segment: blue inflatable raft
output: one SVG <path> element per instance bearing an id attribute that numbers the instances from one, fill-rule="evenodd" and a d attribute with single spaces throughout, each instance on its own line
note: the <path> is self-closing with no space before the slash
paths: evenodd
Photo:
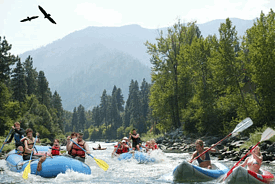
<path id="1" fill-rule="evenodd" d="M 128 160 L 132 158 L 136 159 L 139 163 L 155 162 L 156 160 L 155 158 L 151 157 L 146 153 L 141 152 L 137 151 L 133 152 L 129 152 L 125 153 L 119 155 L 118 160 Z"/>
<path id="2" fill-rule="evenodd" d="M 65 156 L 53 156 L 53 158 L 49 157 L 42 163 L 42 169 L 41 171 L 37 171 L 38 159 L 36 160 L 31 161 L 30 168 L 31 166 L 31 174 L 38 175 L 42 177 L 49 178 L 56 177 L 59 173 L 64 173 L 68 170 L 72 170 L 76 172 L 87 174 L 91 174 L 91 172 L 90 167 L 86 164 L 78 160 Z M 13 151 L 9 152 L 7 158 L 6 157 L 7 164 L 11 171 L 18 172 L 23 172 L 29 161 L 28 160 L 24 161 L 21 155 L 18 155 L 15 150 L 11 150 Z M 48 146 L 35 146 L 39 154 L 47 153 L 49 148 Z"/>
<path id="3" fill-rule="evenodd" d="M 196 165 L 191 164 L 188 162 L 184 161 L 174 169 L 173 173 L 173 177 L 174 181 L 190 181 L 197 182 L 208 181 L 216 179 L 224 174 L 226 174 L 229 170 L 226 166 L 220 163 L 212 163 L 212 169 L 210 169 L 202 168 Z"/>

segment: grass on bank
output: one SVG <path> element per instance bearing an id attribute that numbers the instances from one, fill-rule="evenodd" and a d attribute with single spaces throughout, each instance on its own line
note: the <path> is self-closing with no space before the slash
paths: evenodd
<path id="1" fill-rule="evenodd" d="M 152 132 L 149 131 L 146 133 L 141 134 L 141 140 L 144 142 L 149 141 L 153 139 L 155 139 L 155 140 L 160 137 L 164 137 L 164 134 L 160 133 L 162 134 L 155 134 Z"/>
<path id="2" fill-rule="evenodd" d="M 261 139 L 262 133 L 268 128 L 266 125 L 260 128 L 256 128 L 255 132 L 251 133 L 250 132 L 249 140 L 245 142 L 242 146 L 239 147 L 241 148 L 235 149 L 239 151 L 240 149 L 244 148 L 248 149 L 251 146 L 253 146 L 257 144 Z M 270 138 L 269 141 L 274 142 L 275 142 L 275 136 L 274 136 Z M 269 127 L 272 128 L 274 131 L 274 128 L 273 127 Z"/>

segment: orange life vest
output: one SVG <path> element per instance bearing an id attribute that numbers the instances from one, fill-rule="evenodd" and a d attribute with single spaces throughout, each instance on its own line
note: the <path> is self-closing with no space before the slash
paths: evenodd
<path id="1" fill-rule="evenodd" d="M 83 158 L 85 157 L 85 151 L 84 151 L 75 144 L 73 144 L 71 151 L 71 155 L 74 156 L 84 157 Z M 85 140 L 83 144 L 81 144 L 78 142 L 76 142 L 78 145 L 84 149 L 85 142 Z"/>
<path id="2" fill-rule="evenodd" d="M 53 150 L 51 152 L 52 156 L 53 156 L 61 154 L 60 153 L 60 147 L 53 146 L 51 149 Z"/>

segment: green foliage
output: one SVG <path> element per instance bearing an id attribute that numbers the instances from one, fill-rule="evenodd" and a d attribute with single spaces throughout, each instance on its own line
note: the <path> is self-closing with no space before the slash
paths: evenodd
<path id="1" fill-rule="evenodd" d="M 254 130 L 254 132 L 252 132 L 248 135 L 251 135 L 249 136 L 249 140 L 244 143 L 239 149 L 246 148 L 250 148 L 248 147 L 256 145 L 261 139 L 261 137 L 262 133 L 269 127 L 266 125 L 262 126 L 264 127 L 259 127 Z M 275 136 L 274 136 L 270 138 L 269 141 L 274 142 L 275 142 Z M 274 127 L 273 128 L 274 130 Z"/>
<path id="2" fill-rule="evenodd" d="M 141 134 L 141 140 L 144 142 L 149 141 L 153 139 L 156 139 L 160 137 L 164 137 L 164 134 L 160 133 L 161 134 L 155 134 L 151 131 L 150 130 L 146 133 Z"/>
<path id="3" fill-rule="evenodd" d="M 47 138 L 42 138 L 44 139 L 40 139 L 40 141 L 41 143 L 50 144 L 53 142 Z"/>

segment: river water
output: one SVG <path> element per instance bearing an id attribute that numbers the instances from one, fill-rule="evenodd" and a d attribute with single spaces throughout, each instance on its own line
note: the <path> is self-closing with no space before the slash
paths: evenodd
<path id="1" fill-rule="evenodd" d="M 91 156 L 86 157 L 86 163 L 90 166 L 92 174 L 90 175 L 80 174 L 72 171 L 68 171 L 64 174 L 60 174 L 55 178 L 43 178 L 39 176 L 33 175 L 29 175 L 28 181 L 22 178 L 22 173 L 18 173 L 10 171 L 6 165 L 6 160 L 0 160 L 0 167 L 4 168 L 4 172 L 0 173 L 0 183 L 55 183 L 53 184 L 60 183 L 72 184 L 75 183 L 105 183 L 149 183 L 178 183 L 173 180 L 172 173 L 175 167 L 180 164 L 184 160 L 189 160 L 191 155 L 187 153 L 164 153 L 160 151 L 154 151 L 152 156 L 157 160 L 153 163 L 139 164 L 135 159 L 126 161 L 118 161 L 117 158 L 111 158 L 111 154 L 113 150 L 114 143 L 104 143 L 100 142 L 102 148 L 107 147 L 107 150 L 92 151 L 93 156 L 98 159 L 104 160 L 109 166 L 109 168 L 106 172 L 99 168 L 93 158 L 89 157 Z M 261 167 L 275 174 L 275 166 L 265 164 Z M 219 161 L 231 168 L 235 162 L 227 161 Z M 92 147 L 97 147 L 99 142 L 88 142 L 90 149 L 92 150 Z M 209 182 L 203 182 L 209 184 L 218 182 L 214 180 Z M 213 162 L 217 162 L 217 158 L 212 157 Z"/>

